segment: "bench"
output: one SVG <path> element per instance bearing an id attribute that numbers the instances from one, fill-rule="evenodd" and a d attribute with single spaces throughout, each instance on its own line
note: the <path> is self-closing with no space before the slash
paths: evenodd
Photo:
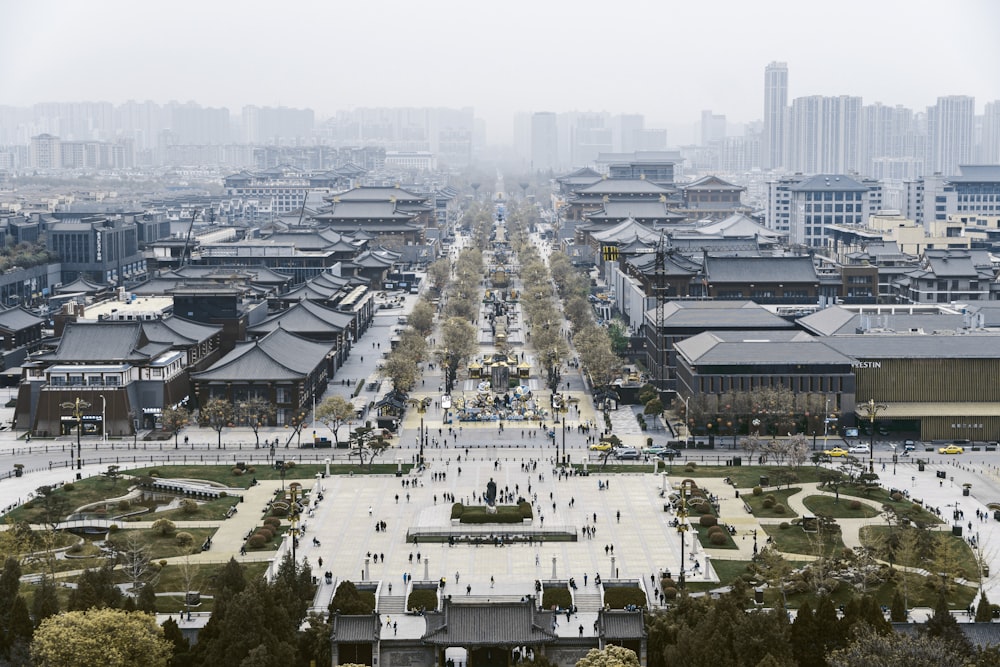
<path id="1" fill-rule="evenodd" d="M 753 510 L 751 506 L 744 500 L 743 503 L 745 509 L 747 513 L 752 514 L 753 514 Z"/>

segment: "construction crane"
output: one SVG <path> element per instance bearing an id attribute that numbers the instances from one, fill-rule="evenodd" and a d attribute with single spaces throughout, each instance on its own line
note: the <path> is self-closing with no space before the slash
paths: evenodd
<path id="1" fill-rule="evenodd" d="M 194 223 L 201 210 L 196 207 L 192 212 L 192 213 L 187 232 L 179 263 L 178 268 L 184 267 L 189 257 L 191 241 Z"/>

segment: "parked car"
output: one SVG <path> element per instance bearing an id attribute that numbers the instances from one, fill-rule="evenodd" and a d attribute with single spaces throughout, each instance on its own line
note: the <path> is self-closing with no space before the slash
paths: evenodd
<path id="1" fill-rule="evenodd" d="M 657 455 L 661 458 L 666 459 L 674 457 L 677 457 L 681 455 L 680 451 L 672 448 L 666 447 Z"/>
<path id="2" fill-rule="evenodd" d="M 938 452 L 941 454 L 960 454 L 964 453 L 964 448 L 953 444 L 945 447 L 939 448 Z"/>
<path id="3" fill-rule="evenodd" d="M 654 455 L 659 456 L 667 447 L 660 445 L 653 445 L 642 449 L 642 453 L 646 454 Z"/>
<path id="4" fill-rule="evenodd" d="M 870 454 L 871 452 L 870 448 L 868 444 L 858 444 L 848 448 L 848 452 L 852 454 Z"/>
<path id="5" fill-rule="evenodd" d="M 619 460 L 636 460 L 640 458 L 640 453 L 637 449 L 630 447 L 622 447 L 617 449 L 614 453 L 615 458 Z"/>
<path id="6" fill-rule="evenodd" d="M 912 440 L 906 440 L 903 444 L 903 448 L 904 452 L 908 452 L 916 450 L 916 442 Z"/>

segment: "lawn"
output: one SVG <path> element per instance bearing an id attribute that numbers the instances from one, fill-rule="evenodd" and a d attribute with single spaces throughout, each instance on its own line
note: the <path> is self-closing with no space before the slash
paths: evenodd
<path id="1" fill-rule="evenodd" d="M 977 562 L 975 554 L 964 538 L 937 531 L 932 531 L 933 535 L 940 539 L 945 539 L 949 541 L 954 557 L 954 570 L 960 573 L 969 580 L 975 581 L 979 579 Z M 866 526 L 861 529 L 860 536 L 863 544 L 875 549 L 882 560 L 888 560 L 887 554 L 879 547 L 893 530 L 919 530 L 915 528 L 901 529 L 884 525 L 877 526 Z M 935 567 L 932 560 L 907 560 L 903 554 L 897 553 L 895 565 L 911 567 L 919 567 L 933 571 Z"/>
<path id="2" fill-rule="evenodd" d="M 838 502 L 834 495 L 812 495 L 803 499 L 803 503 L 812 513 L 826 515 L 836 518 L 872 518 L 881 513 L 879 510 L 864 502 L 860 502 L 860 507 L 856 509 L 851 509 L 850 504 L 855 501 L 849 498 L 842 498 Z"/>
<path id="3" fill-rule="evenodd" d="M 192 546 L 184 547 L 177 544 L 176 535 L 168 536 L 162 536 L 156 533 L 152 529 L 120 530 L 111 534 L 111 542 L 118 544 L 125 544 L 126 538 L 137 538 L 139 543 L 148 549 L 149 555 L 152 560 L 156 560 L 200 552 L 201 546 L 207 538 L 216 532 L 216 528 L 193 528 L 189 529 L 179 528 L 176 533 L 186 532 L 191 534 L 193 538 Z"/>
<path id="4" fill-rule="evenodd" d="M 276 551 L 282 543 L 284 534 L 290 529 L 290 525 L 281 525 L 275 532 L 274 537 L 263 546 L 258 548 L 254 548 L 249 546 L 244 542 L 245 547 L 247 552 L 253 552 Z M 256 533 L 256 529 L 263 526 L 257 526 L 254 530 Z"/>
<path id="5" fill-rule="evenodd" d="M 722 531 L 726 538 L 726 542 L 721 545 L 715 545 L 709 540 L 708 533 L 708 528 L 703 526 L 698 522 L 697 518 L 693 518 L 692 523 L 697 533 L 700 544 L 705 548 L 712 549 L 737 549 L 737 546 L 729 532 L 726 530 Z"/>
<path id="6" fill-rule="evenodd" d="M 234 488 L 249 488 L 253 479 L 262 480 L 282 480 L 281 472 L 271 466 L 262 465 L 248 466 L 248 472 L 238 475 L 233 474 L 234 466 L 214 465 L 162 465 L 130 470 L 129 474 L 139 476 L 155 473 L 161 478 L 196 479 L 213 481 Z M 367 465 L 363 466 L 342 464 L 330 465 L 330 475 L 379 474 L 395 474 L 397 470 L 396 463 L 375 463 L 370 472 Z M 285 480 L 314 479 L 317 473 L 325 473 L 327 467 L 323 464 L 301 464 L 285 470 Z M 412 464 L 402 464 L 404 474 L 412 468 Z"/>
<path id="7" fill-rule="evenodd" d="M 810 555 L 819 555 L 818 551 L 819 547 L 816 533 L 807 533 L 798 526 L 792 526 L 783 530 L 777 525 L 771 524 L 762 526 L 766 535 L 771 537 L 776 548 L 783 553 Z M 839 532 L 825 535 L 822 553 L 827 556 L 841 553 L 845 547 Z M 758 535 L 758 546 L 763 549 L 764 541 Z"/>
<path id="8" fill-rule="evenodd" d="M 120 480 L 113 486 L 111 481 L 103 477 L 91 477 L 56 489 L 52 495 L 53 511 L 58 511 L 59 517 L 63 519 L 80 507 L 93 503 L 127 494 L 129 490 L 128 480 Z M 33 524 L 45 523 L 46 510 L 41 499 L 37 498 L 23 504 L 6 515 L 10 522 L 26 521 Z"/>
<path id="9" fill-rule="evenodd" d="M 153 521 L 164 518 L 174 521 L 208 521 L 225 520 L 228 510 L 233 506 L 238 504 L 238 498 L 227 497 L 206 501 L 198 501 L 197 509 L 192 512 L 188 512 L 181 508 L 157 512 L 152 512 L 134 516 L 127 519 L 127 521 Z"/>
<path id="10" fill-rule="evenodd" d="M 693 470 L 687 470 L 684 464 L 683 457 L 679 457 L 674 463 L 671 475 L 694 478 L 722 478 L 729 477 L 738 489 L 747 489 L 759 485 L 761 475 L 768 477 L 769 485 L 776 485 L 780 479 L 784 486 L 779 473 L 793 473 L 798 479 L 791 483 L 810 483 L 820 481 L 820 471 L 831 472 L 825 469 L 809 465 L 796 467 L 790 466 L 719 466 L 698 463 Z"/>
<path id="11" fill-rule="evenodd" d="M 788 498 L 791 496 L 801 492 L 801 488 L 797 487 L 792 487 L 791 489 L 775 490 L 770 490 L 766 491 L 760 495 L 746 494 L 742 494 L 741 497 L 751 508 L 755 516 L 759 518 L 793 518 L 800 515 L 789 507 Z M 766 500 L 769 496 L 773 496 L 775 501 L 774 507 L 768 509 L 764 505 Z M 780 505 L 784 506 L 784 512 L 776 512 L 774 508 Z"/>
<path id="12" fill-rule="evenodd" d="M 203 593 L 200 605 L 191 609 L 199 612 L 212 611 L 214 607 L 214 600 L 204 596 L 214 594 L 213 578 L 224 568 L 223 564 L 188 565 L 172 563 L 162 570 L 155 586 L 157 593 L 176 593 L 176 595 L 157 595 L 157 610 L 164 613 L 172 613 L 184 608 L 187 583 L 189 576 L 191 589 Z M 268 562 L 252 562 L 244 564 L 246 579 L 250 580 L 261 577 L 268 566 Z"/>
<path id="13" fill-rule="evenodd" d="M 850 496 L 868 499 L 875 502 L 878 506 L 887 505 L 895 508 L 897 512 L 910 511 L 912 520 L 927 525 L 942 524 L 942 520 L 922 507 L 905 498 L 899 501 L 893 500 L 886 489 L 878 488 L 871 489 L 867 491 L 863 489 L 854 487 L 840 487 L 840 496 Z"/>

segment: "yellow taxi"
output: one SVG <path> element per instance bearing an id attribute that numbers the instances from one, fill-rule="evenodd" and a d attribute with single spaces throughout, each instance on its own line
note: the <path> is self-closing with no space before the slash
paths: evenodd
<path id="1" fill-rule="evenodd" d="M 938 452 L 942 454 L 960 454 L 964 453 L 964 448 L 953 444 L 938 449 Z"/>
<path id="2" fill-rule="evenodd" d="M 599 451 L 604 452 L 609 451 L 612 447 L 611 443 L 607 442 L 599 442 L 589 446 L 589 449 L 593 451 Z"/>
<path id="3" fill-rule="evenodd" d="M 824 450 L 824 454 L 831 457 L 845 457 L 849 455 L 849 451 L 839 447 L 835 447 L 828 450 Z"/>

